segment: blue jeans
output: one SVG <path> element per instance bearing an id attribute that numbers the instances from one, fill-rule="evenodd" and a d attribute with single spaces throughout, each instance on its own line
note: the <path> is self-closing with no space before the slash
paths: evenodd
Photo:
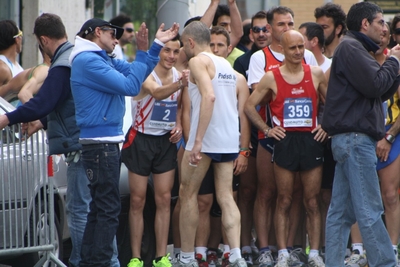
<path id="1" fill-rule="evenodd" d="M 376 170 L 377 159 L 375 150 L 376 146 L 376 141 L 367 135 L 359 133 L 347 133 L 336 135 L 332 137 L 332 150 L 334 158 L 337 162 L 335 169 L 335 173 L 332 192 L 332 197 L 327 217 L 326 226 L 326 267 L 335 267 L 344 266 L 344 260 L 346 247 L 348 240 L 351 226 L 357 221 L 360 229 L 365 249 L 367 253 L 369 267 L 391 267 L 396 266 L 396 261 L 394 252 L 388 234 L 381 217 L 383 209 L 378 178 Z"/>
<path id="2" fill-rule="evenodd" d="M 70 232 L 72 244 L 72 249 L 69 261 L 70 266 L 74 267 L 78 267 L 81 259 L 80 253 L 81 249 L 82 239 L 87 220 L 87 216 L 89 212 L 89 204 L 91 200 L 90 191 L 88 186 L 89 184 L 81 159 L 76 162 L 72 161 L 68 164 L 67 175 L 67 185 L 66 208 L 68 227 Z M 119 267 L 118 253 L 116 239 L 114 238 L 112 263 L 111 264 L 112 267 Z"/>
<path id="3" fill-rule="evenodd" d="M 120 150 L 118 144 L 94 144 L 92 145 L 83 145 L 82 152 L 82 162 L 89 182 L 90 194 L 92 198 L 89 206 L 90 210 L 87 218 L 87 222 L 82 242 L 80 267 L 87 267 L 91 266 L 102 267 L 110 267 L 114 249 L 113 244 L 118 226 L 118 216 L 120 212 L 119 178 L 120 176 Z"/>

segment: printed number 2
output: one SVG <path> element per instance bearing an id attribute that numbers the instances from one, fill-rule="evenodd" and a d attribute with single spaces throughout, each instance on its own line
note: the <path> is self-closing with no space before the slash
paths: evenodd
<path id="1" fill-rule="evenodd" d="M 166 109 L 165 112 L 166 114 L 163 118 L 164 121 L 168 121 L 170 119 L 168 118 L 170 114 L 170 110 L 168 109 Z"/>
<path id="2" fill-rule="evenodd" d="M 296 118 L 303 117 L 308 117 L 310 114 L 310 109 L 308 105 L 295 105 L 297 106 L 292 105 L 288 107 L 290 112 L 289 115 L 289 117 L 293 118 L 294 117 L 298 117 Z"/>

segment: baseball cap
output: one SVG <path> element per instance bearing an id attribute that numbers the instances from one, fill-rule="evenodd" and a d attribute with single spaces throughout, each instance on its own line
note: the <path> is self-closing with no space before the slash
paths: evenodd
<path id="1" fill-rule="evenodd" d="M 117 29 L 116 30 L 116 39 L 120 39 L 124 31 L 124 29 L 115 25 L 112 25 L 111 23 L 101 19 L 97 18 L 92 18 L 84 23 L 78 33 L 80 35 L 84 38 L 85 37 L 92 32 L 98 27 L 106 26 Z"/>

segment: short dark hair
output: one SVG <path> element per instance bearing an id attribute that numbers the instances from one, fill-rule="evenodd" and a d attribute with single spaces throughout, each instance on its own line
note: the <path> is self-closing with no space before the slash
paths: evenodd
<path id="1" fill-rule="evenodd" d="M 117 26 L 122 27 L 124 26 L 124 24 L 132 22 L 132 19 L 127 15 L 123 13 L 120 14 L 113 18 L 109 21 L 110 23 Z"/>
<path id="2" fill-rule="evenodd" d="M 324 5 L 315 9 L 314 13 L 314 17 L 317 19 L 323 16 L 325 16 L 329 18 L 332 18 L 334 25 L 335 28 L 340 25 L 342 26 L 342 29 L 338 36 L 339 37 L 346 32 L 346 14 L 341 7 L 342 6 L 332 3 L 328 3 Z"/>
<path id="3" fill-rule="evenodd" d="M 251 24 L 249 23 L 243 25 L 243 34 L 239 42 L 240 43 L 244 45 L 247 45 L 251 43 L 252 42 L 249 37 L 251 26 Z"/>
<path id="4" fill-rule="evenodd" d="M 224 27 L 218 26 L 213 26 L 211 29 L 210 34 L 223 35 L 226 37 L 227 42 L 227 46 L 231 45 L 230 44 L 230 36 L 229 34 Z"/>
<path id="5" fill-rule="evenodd" d="M 49 13 L 44 13 L 35 20 L 34 31 L 33 33 L 38 37 L 42 36 L 46 36 L 50 38 L 59 40 L 63 38 L 66 38 L 67 34 L 66 33 L 65 27 L 60 17 L 57 15 Z"/>
<path id="6" fill-rule="evenodd" d="M 369 23 L 372 23 L 378 13 L 383 13 L 382 9 L 377 5 L 373 3 L 369 2 L 359 2 L 357 3 L 352 5 L 348 13 L 346 21 L 347 26 L 349 30 L 358 31 L 360 31 L 361 27 L 362 20 L 366 18 Z"/>
<path id="7" fill-rule="evenodd" d="M 400 14 L 396 14 L 398 15 L 395 15 L 391 22 L 391 25 L 390 29 L 392 33 L 395 33 L 396 25 L 399 21 L 400 23 Z"/>
<path id="8" fill-rule="evenodd" d="M 299 29 L 304 28 L 306 29 L 306 36 L 309 41 L 316 37 L 318 38 L 318 44 L 321 49 L 323 48 L 325 42 L 324 31 L 321 25 L 318 24 L 314 22 L 305 22 L 307 23 L 302 23 L 299 27 Z"/>
<path id="9" fill-rule="evenodd" d="M 260 11 L 259 11 L 254 15 L 252 16 L 251 21 L 251 29 L 253 26 L 254 20 L 257 19 L 267 19 L 267 12 L 263 10 Z"/>
<path id="10" fill-rule="evenodd" d="M 268 23 L 272 25 L 273 20 L 274 18 L 274 14 L 284 14 L 290 13 L 294 19 L 294 12 L 289 7 L 281 6 L 276 6 L 274 7 L 273 7 L 267 11 L 267 19 Z"/>
<path id="11" fill-rule="evenodd" d="M 218 22 L 219 17 L 224 16 L 229 16 L 230 18 L 230 11 L 228 5 L 219 4 L 215 13 L 214 18 L 212 24 L 214 26 L 216 26 Z"/>
<path id="12" fill-rule="evenodd" d="M 5 50 L 14 45 L 15 41 L 15 40 L 14 36 L 18 35 L 19 31 L 19 30 L 15 22 L 11 20 L 3 20 L 1 21 L 0 22 L 0 51 Z"/>
<path id="13" fill-rule="evenodd" d="M 184 27 L 184 28 L 192 22 L 195 21 L 200 21 L 202 17 L 203 16 L 197 16 L 190 18 L 185 22 Z"/>

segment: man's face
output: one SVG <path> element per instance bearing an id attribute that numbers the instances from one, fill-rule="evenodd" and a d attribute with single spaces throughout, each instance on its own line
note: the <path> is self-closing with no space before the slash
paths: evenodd
<path id="1" fill-rule="evenodd" d="M 287 38 L 285 42 L 284 42 L 282 46 L 283 50 L 283 54 L 285 55 L 285 61 L 293 63 L 301 63 L 303 59 L 304 55 L 305 48 L 304 41 L 303 37 L 299 34 L 295 35 L 293 35 L 287 36 Z"/>
<path id="2" fill-rule="evenodd" d="M 366 22 L 368 26 L 367 25 L 366 35 L 371 39 L 377 44 L 379 45 L 381 42 L 381 37 L 383 36 L 383 32 L 385 24 L 382 13 L 377 13 L 376 16 L 371 23 L 367 22 Z"/>
<path id="3" fill-rule="evenodd" d="M 303 27 L 298 30 L 303 36 L 304 40 L 305 48 L 311 51 L 312 49 L 311 41 L 309 41 L 306 35 L 306 27 Z"/>
<path id="4" fill-rule="evenodd" d="M 333 18 L 328 17 L 324 16 L 322 16 L 318 18 L 317 17 L 316 22 L 317 24 L 321 25 L 324 31 L 325 41 L 325 45 L 328 46 L 332 43 L 335 38 L 338 38 L 336 32 L 336 27 L 335 29 Z"/>
<path id="5" fill-rule="evenodd" d="M 280 39 L 283 33 L 289 30 L 290 30 L 294 29 L 294 21 L 292 15 L 289 13 L 283 14 L 279 14 L 275 13 L 273 19 L 272 23 L 270 26 L 271 33 L 273 38 L 276 42 L 280 42 Z"/>
<path id="6" fill-rule="evenodd" d="M 124 32 L 120 39 L 119 38 L 119 43 L 122 47 L 123 46 L 129 43 L 133 43 L 132 42 L 135 36 L 135 32 L 133 23 L 131 22 L 130 22 L 123 25 L 124 31 Z"/>
<path id="7" fill-rule="evenodd" d="M 95 31 L 99 33 L 98 45 L 108 53 L 112 53 L 113 52 L 115 47 L 118 43 L 118 41 L 116 38 L 116 29 L 109 27 L 106 26 L 102 27 L 97 27 Z"/>
<path id="8" fill-rule="evenodd" d="M 269 45 L 271 41 L 271 33 L 269 32 L 264 32 L 264 29 L 266 29 L 267 21 L 267 19 L 257 19 L 257 18 L 253 20 L 253 29 L 249 29 L 254 43 L 257 47 L 261 49 Z"/>
<path id="9" fill-rule="evenodd" d="M 193 50 L 191 46 L 191 44 L 193 41 L 187 35 L 183 35 L 182 34 L 181 39 L 183 46 L 182 48 L 184 52 L 186 55 L 188 62 L 194 55 Z"/>
<path id="10" fill-rule="evenodd" d="M 226 37 L 222 34 L 211 34 L 211 38 L 210 47 L 212 51 L 215 55 L 220 56 L 226 58 L 232 50 L 231 48 L 232 47 L 227 45 L 227 41 Z"/>
<path id="11" fill-rule="evenodd" d="M 176 41 L 171 41 L 167 42 L 163 48 L 161 50 L 160 55 L 159 53 L 160 60 L 158 64 L 167 69 L 171 69 L 173 67 L 177 60 L 179 55 L 180 47 L 180 43 L 177 39 Z"/>
<path id="12" fill-rule="evenodd" d="M 400 44 L 400 33 L 398 34 L 397 35 L 394 31 L 393 36 L 393 40 L 396 41 L 397 44 Z M 400 21 L 396 23 L 395 28 L 396 29 L 400 28 Z"/>
<path id="13" fill-rule="evenodd" d="M 228 31 L 228 33 L 231 33 L 231 20 L 230 16 L 224 15 L 223 15 L 219 17 L 217 21 L 217 25 L 215 26 L 220 26 L 225 28 L 226 31 Z"/>

